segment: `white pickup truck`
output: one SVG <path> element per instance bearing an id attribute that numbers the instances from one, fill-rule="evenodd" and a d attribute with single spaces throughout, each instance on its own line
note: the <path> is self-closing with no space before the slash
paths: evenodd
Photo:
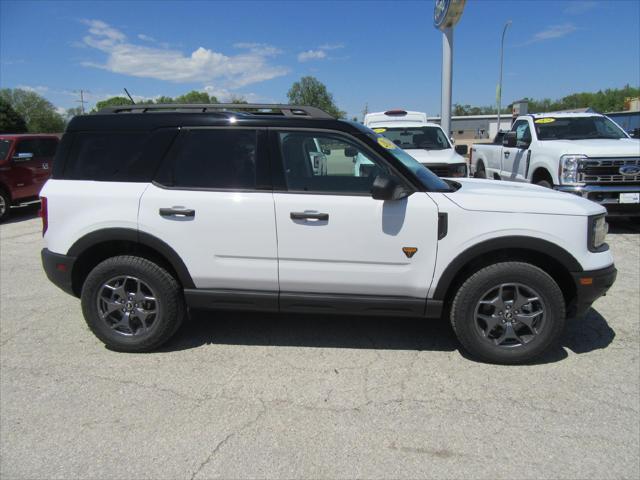
<path id="1" fill-rule="evenodd" d="M 529 182 L 561 191 L 573 193 L 597 202 L 606 207 L 610 215 L 640 215 L 640 141 L 629 137 L 625 132 L 606 116 L 592 113 L 547 113 L 525 115 L 517 118 L 510 131 L 505 134 L 502 144 L 476 144 L 472 146 L 470 164 L 474 177 L 521 182 Z"/>
<path id="2" fill-rule="evenodd" d="M 467 163 L 464 157 L 468 152 L 468 147 L 464 145 L 453 146 L 452 140 L 448 138 L 443 129 L 438 124 L 428 123 L 426 113 L 396 109 L 383 112 L 368 113 L 364 119 L 364 125 L 386 137 L 440 177 L 468 177 Z M 354 166 L 357 174 L 362 165 L 364 169 L 369 168 L 366 159 L 357 158 Z"/>

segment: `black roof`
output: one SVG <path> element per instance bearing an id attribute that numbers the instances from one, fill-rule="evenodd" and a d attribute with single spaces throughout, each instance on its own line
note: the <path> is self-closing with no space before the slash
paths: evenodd
<path id="1" fill-rule="evenodd" d="M 354 122 L 338 120 L 319 108 L 304 106 L 277 104 L 184 104 L 138 105 L 133 104 L 106 108 L 89 115 L 75 116 L 68 125 L 67 131 L 86 131 L 105 130 L 116 131 L 120 130 L 145 131 L 171 127 L 208 126 L 217 126 L 233 124 L 238 126 L 273 127 L 305 127 L 338 130 L 354 133 L 365 130 L 363 126 Z"/>

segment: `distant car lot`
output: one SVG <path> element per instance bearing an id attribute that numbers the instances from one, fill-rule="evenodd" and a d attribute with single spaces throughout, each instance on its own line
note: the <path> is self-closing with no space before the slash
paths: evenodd
<path id="1" fill-rule="evenodd" d="M 559 348 L 532 366 L 508 367 L 475 363 L 462 355 L 447 322 L 398 319 L 197 312 L 163 351 L 149 354 L 118 354 L 105 349 L 86 327 L 77 301 L 47 282 L 40 265 L 40 223 L 33 208 L 15 214 L 0 229 L 0 476 L 4 478 L 338 478 L 353 477 L 380 478 L 638 478 L 640 360 L 638 354 L 640 342 L 640 225 L 616 222 L 608 238 L 620 275 L 607 296 L 598 300 L 586 318 L 571 322 Z"/>

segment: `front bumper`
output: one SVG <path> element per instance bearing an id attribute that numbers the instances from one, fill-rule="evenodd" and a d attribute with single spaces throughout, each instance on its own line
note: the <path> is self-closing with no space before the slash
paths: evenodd
<path id="1" fill-rule="evenodd" d="M 574 304 L 570 307 L 569 316 L 580 316 L 584 314 L 598 298 L 606 294 L 607 290 L 612 286 L 616 279 L 617 271 L 613 264 L 603 269 L 589 271 L 577 272 L 571 273 L 576 286 L 576 296 Z"/>
<path id="2" fill-rule="evenodd" d="M 41 250 L 41 254 L 43 267 L 47 276 L 50 281 L 67 293 L 76 296 L 73 290 L 72 277 L 72 272 L 74 263 L 76 259 L 75 257 L 54 253 L 45 248 Z"/>
<path id="3" fill-rule="evenodd" d="M 555 186 L 554 188 L 559 191 L 575 194 L 600 204 L 604 206 L 607 210 L 609 215 L 632 216 L 640 215 L 640 203 L 620 203 L 619 196 L 620 193 L 640 193 L 640 185 L 596 185 L 570 186 Z"/>

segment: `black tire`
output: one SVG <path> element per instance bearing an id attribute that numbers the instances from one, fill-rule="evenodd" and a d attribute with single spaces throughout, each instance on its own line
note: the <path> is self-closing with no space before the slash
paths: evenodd
<path id="1" fill-rule="evenodd" d="M 485 362 L 504 364 L 517 364 L 529 362 L 542 354 L 557 342 L 564 328 L 566 314 L 564 298 L 558 285 L 546 272 L 531 264 L 519 262 L 504 262 L 485 267 L 469 277 L 458 290 L 452 305 L 450 317 L 452 326 L 461 344 L 473 357 Z M 532 311 L 534 304 L 545 313 L 537 318 L 536 331 L 514 320 L 513 328 L 520 331 L 518 338 L 529 338 L 528 342 L 496 345 L 496 341 L 500 340 L 506 324 L 502 312 L 484 316 L 502 318 L 494 329 L 489 332 L 482 333 L 483 320 L 475 315 L 487 305 L 481 305 L 481 301 L 496 292 L 500 285 L 505 285 L 505 294 L 510 285 L 519 284 L 520 292 L 533 291 L 539 300 L 522 306 L 521 315 Z"/>
<path id="2" fill-rule="evenodd" d="M 144 352 L 156 349 L 169 340 L 181 325 L 186 315 L 186 309 L 181 287 L 174 277 L 158 265 L 144 258 L 132 256 L 120 256 L 110 258 L 97 265 L 88 275 L 82 289 L 81 300 L 84 317 L 91 331 L 110 349 L 125 352 Z M 148 308 L 147 313 L 155 309 L 156 314 L 150 314 L 149 328 L 132 336 L 134 329 L 130 326 L 141 327 L 143 323 L 137 318 L 133 304 L 134 300 L 129 299 L 127 308 L 131 308 L 132 322 L 127 321 L 130 332 L 122 332 L 128 328 L 110 326 L 114 316 L 120 315 L 124 318 L 119 309 L 113 310 L 104 321 L 100 315 L 99 297 L 104 299 L 112 287 L 105 287 L 108 281 L 123 277 L 129 277 L 138 280 L 138 285 L 143 283 L 148 298 L 155 298 L 151 308 L 140 303 L 141 309 Z M 112 298 L 120 298 L 119 293 L 113 293 L 109 301 L 113 304 Z"/>
<path id="3" fill-rule="evenodd" d="M 553 187 L 552 183 L 545 179 L 540 179 L 536 181 L 535 184 L 543 187 L 551 189 Z"/>
<path id="4" fill-rule="evenodd" d="M 11 199 L 7 192 L 0 188 L 0 223 L 5 220 L 9 216 L 11 203 Z"/>
<path id="5" fill-rule="evenodd" d="M 474 178 L 477 178 L 486 179 L 486 172 L 483 164 L 479 163 L 476 168 L 476 170 L 474 174 Z"/>

